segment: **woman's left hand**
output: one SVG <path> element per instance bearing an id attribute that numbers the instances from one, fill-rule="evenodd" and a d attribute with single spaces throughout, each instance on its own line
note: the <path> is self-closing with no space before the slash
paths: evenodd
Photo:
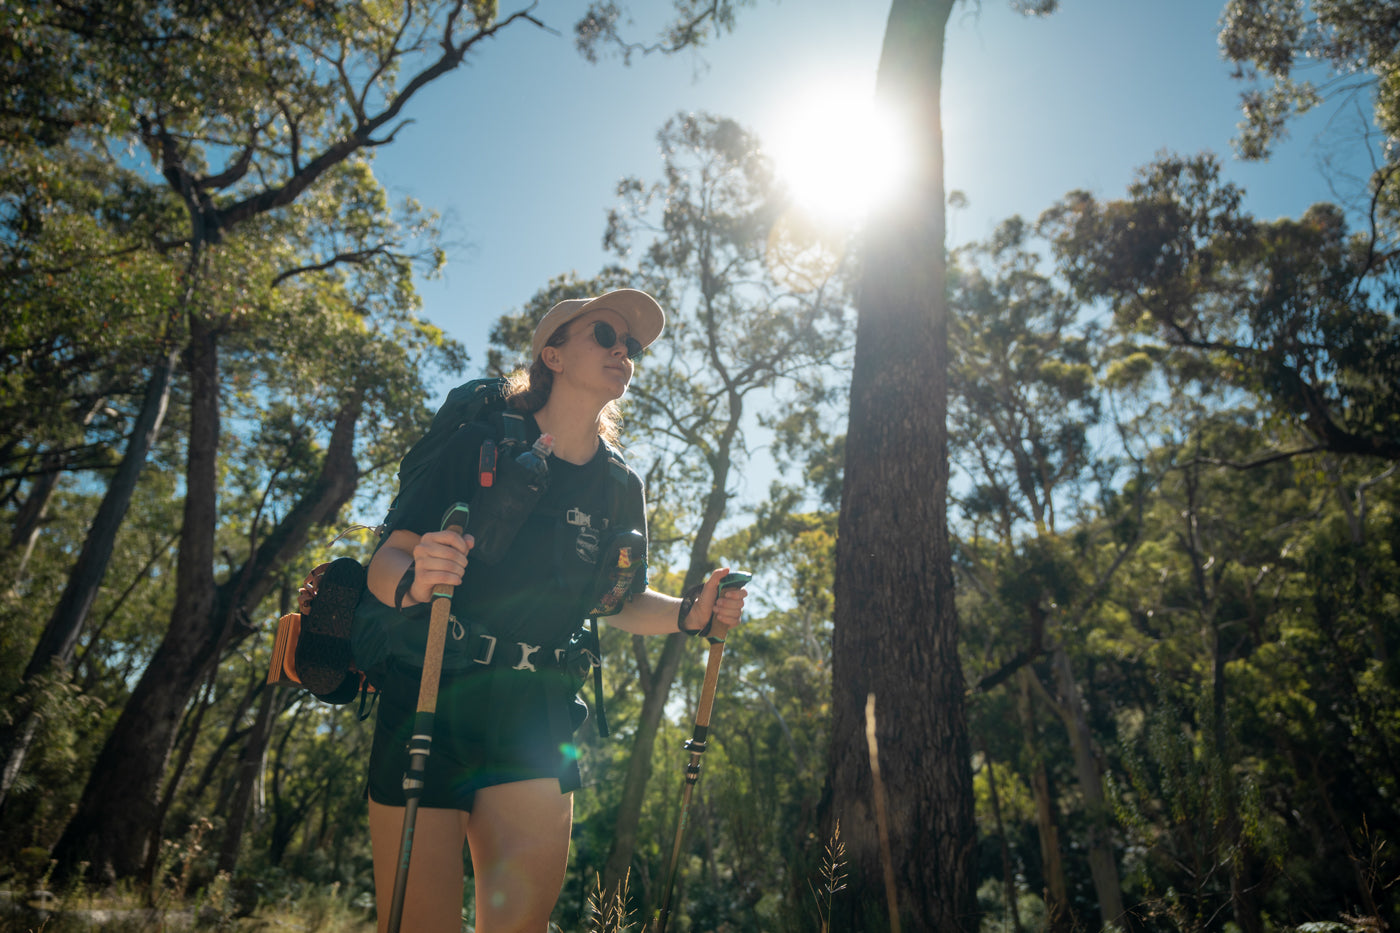
<path id="1" fill-rule="evenodd" d="M 739 624 L 748 591 L 742 587 L 732 587 L 720 590 L 720 582 L 730 572 L 729 568 L 723 567 L 714 571 L 708 579 L 685 621 L 685 629 L 695 632 L 703 628 L 713 616 L 714 623 L 710 636 L 722 638 L 729 629 Z"/>

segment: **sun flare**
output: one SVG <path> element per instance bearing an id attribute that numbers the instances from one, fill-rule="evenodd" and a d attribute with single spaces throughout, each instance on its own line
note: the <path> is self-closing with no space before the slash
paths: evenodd
<path id="1" fill-rule="evenodd" d="M 909 145 L 899 121 L 877 106 L 872 96 L 850 87 L 831 87 L 813 91 L 786 114 L 767 145 L 780 179 L 787 185 L 796 204 L 819 220 L 843 225 L 858 224 L 871 209 L 891 199 L 906 181 L 909 163 Z"/>

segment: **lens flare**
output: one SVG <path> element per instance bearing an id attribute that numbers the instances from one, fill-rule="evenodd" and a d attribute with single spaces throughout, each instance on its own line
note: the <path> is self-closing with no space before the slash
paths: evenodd
<path id="1" fill-rule="evenodd" d="M 872 95 L 864 95 L 850 87 L 813 89 L 805 99 L 794 104 L 765 145 L 796 204 L 818 220 L 843 225 L 858 224 L 870 210 L 895 197 L 908 178 L 910 146 L 901 120 L 877 105 Z"/>

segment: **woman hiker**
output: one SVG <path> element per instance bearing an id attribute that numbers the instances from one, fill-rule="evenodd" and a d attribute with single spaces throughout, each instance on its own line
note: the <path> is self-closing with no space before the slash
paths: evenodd
<path id="1" fill-rule="evenodd" d="M 486 422 L 461 427 L 416 488 L 403 491 L 401 517 L 368 568 L 368 591 L 384 605 L 405 608 L 430 601 L 435 585 L 455 585 L 449 649 L 459 650 L 458 662 L 444 664 L 424 788 L 416 817 L 401 929 L 415 933 L 459 933 L 464 880 L 463 844 L 469 845 L 474 873 L 477 933 L 544 932 L 565 877 L 572 819 L 572 793 L 581 783 L 570 735 L 588 711 L 574 696 L 579 683 L 560 662 L 598 595 L 599 561 L 617 532 L 646 531 L 642 484 L 605 442 L 616 440 L 617 403 L 629 386 L 635 357 L 661 333 L 665 317 L 657 301 L 641 291 L 622 289 L 595 298 L 560 301 L 542 318 L 534 333 L 532 366 L 509 377 L 506 410 L 523 413 L 527 434 L 553 435 L 546 491 L 508 547 L 488 565 L 486 541 L 477 561 L 474 536 L 440 530 L 443 515 L 454 501 L 471 501 L 481 486 L 482 447 L 493 439 Z M 381 688 L 370 768 L 369 815 L 381 932 L 386 931 L 405 811 L 403 780 L 422 670 L 394 661 Z M 685 601 L 649 590 L 640 574 L 610 624 L 634 634 L 697 633 L 711 623 L 729 628 L 739 622 L 747 591 L 719 588 L 727 567 L 710 574 L 699 594 Z"/>

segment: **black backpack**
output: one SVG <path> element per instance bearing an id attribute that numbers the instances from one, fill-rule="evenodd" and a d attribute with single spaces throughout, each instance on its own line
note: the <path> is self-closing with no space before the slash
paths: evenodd
<path id="1" fill-rule="evenodd" d="M 305 583 L 312 595 L 301 600 L 301 611 L 280 619 L 268 683 L 302 685 L 325 703 L 342 704 L 363 697 L 372 690 L 376 674 L 386 659 L 377 646 L 384 641 L 366 636 L 364 629 L 393 622 L 398 611 L 380 605 L 366 589 L 366 569 L 356 559 L 344 557 L 316 567 Z M 375 550 L 385 542 L 401 517 L 397 511 L 405 491 L 418 481 L 457 430 L 479 420 L 492 425 L 497 444 L 528 446 L 524 415 L 506 409 L 504 377 L 473 379 L 452 389 L 430 423 L 429 429 L 403 456 L 398 473 L 398 489 L 381 524 L 375 529 L 379 539 Z M 618 489 L 611 499 L 610 525 L 617 526 L 617 514 L 625 501 L 630 472 L 619 454 L 607 444 L 608 472 Z M 606 589 L 599 589 L 600 602 L 588 616 L 593 619 L 620 611 L 620 601 L 603 599 Z M 601 656 L 594 624 L 589 646 L 596 662 Z M 352 633 L 361 650 L 352 648 Z"/>

